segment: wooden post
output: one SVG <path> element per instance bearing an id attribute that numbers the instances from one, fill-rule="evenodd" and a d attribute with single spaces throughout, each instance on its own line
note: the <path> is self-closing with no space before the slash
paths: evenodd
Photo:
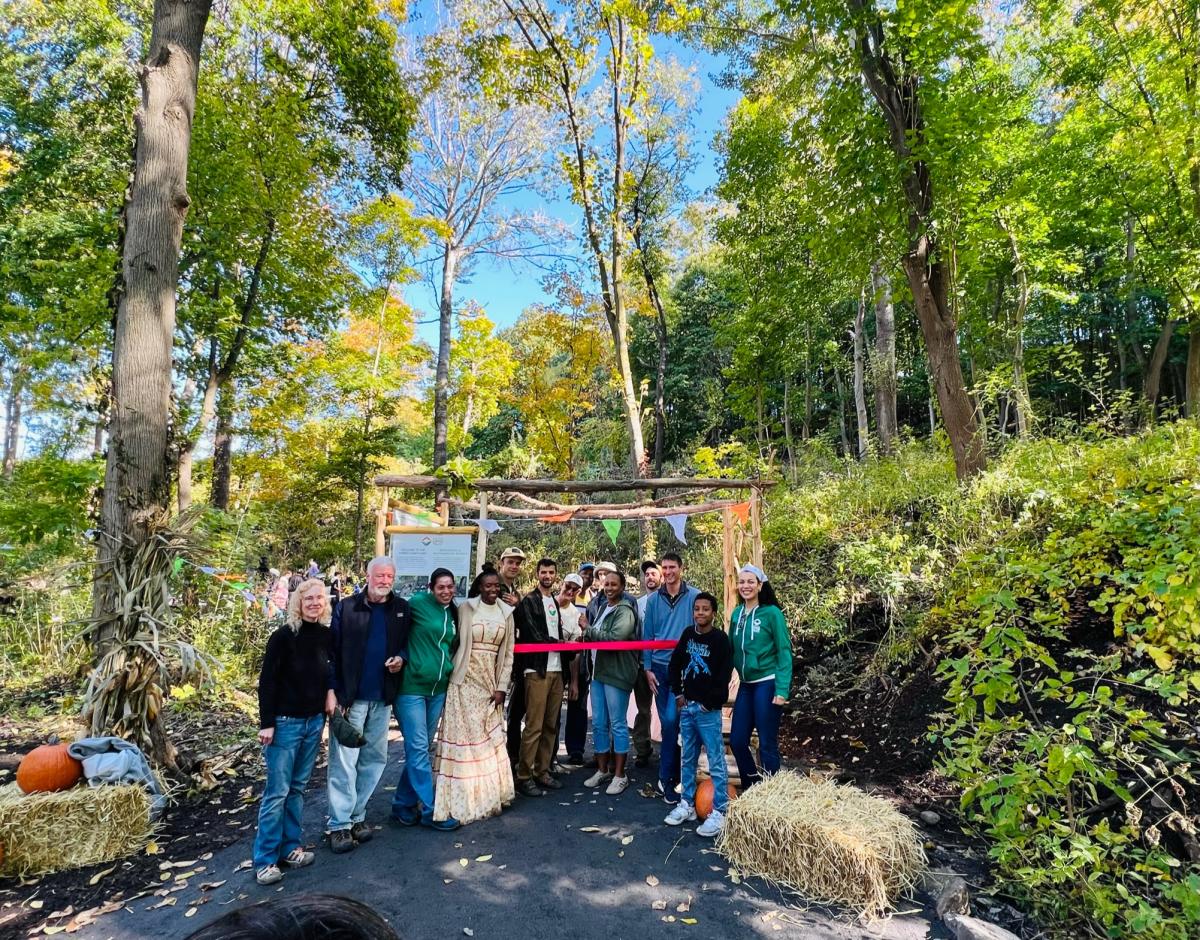
<path id="1" fill-rule="evenodd" d="M 386 551 L 385 529 L 388 520 L 390 487 L 381 487 L 382 496 L 380 506 L 376 513 L 375 552 L 376 557 L 384 555 Z"/>
<path id="2" fill-rule="evenodd" d="M 479 512 L 479 531 L 477 536 L 475 562 L 476 573 L 481 571 L 487 555 L 488 530 L 485 523 L 488 518 L 488 495 L 486 491 L 478 494 Z"/>
<path id="3" fill-rule="evenodd" d="M 752 563 L 761 568 L 763 564 L 763 553 L 761 531 L 761 494 L 758 487 L 753 487 L 751 491 L 750 508 L 751 538 L 751 549 L 750 553 Z"/>
<path id="4" fill-rule="evenodd" d="M 727 621 L 735 607 L 736 587 L 733 538 L 735 521 L 731 507 L 725 507 L 722 511 L 723 528 L 722 539 L 722 562 L 724 593 L 723 599 L 724 609 L 724 617 Z"/>
<path id="5" fill-rule="evenodd" d="M 438 510 L 440 514 L 440 518 L 441 526 L 444 528 L 449 526 L 449 502 L 443 499 L 438 502 Z"/>

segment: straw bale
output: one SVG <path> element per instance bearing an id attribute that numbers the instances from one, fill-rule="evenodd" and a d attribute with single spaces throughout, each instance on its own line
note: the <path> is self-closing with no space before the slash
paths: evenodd
<path id="1" fill-rule="evenodd" d="M 731 803 L 717 847 L 741 874 L 757 876 L 781 885 L 815 901 L 849 906 L 865 919 L 881 916 L 892 908 L 901 895 L 911 891 L 926 863 L 922 843 L 912 822 L 885 801 L 850 786 L 786 770 L 764 779 Z"/>
<path id="2" fill-rule="evenodd" d="M 23 794 L 15 783 L 0 788 L 0 843 L 4 850 L 0 875 L 25 875 L 40 874 L 109 861 L 128 855 L 140 849 L 152 833 L 151 800 L 144 788 L 134 785 L 107 786 L 94 788 L 83 785 L 59 792 Z"/>

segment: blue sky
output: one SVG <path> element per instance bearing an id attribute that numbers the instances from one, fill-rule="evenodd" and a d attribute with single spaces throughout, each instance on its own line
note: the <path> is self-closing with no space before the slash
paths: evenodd
<path id="1" fill-rule="evenodd" d="M 720 129 L 729 110 L 741 96 L 739 92 L 718 86 L 714 78 L 724 65 L 721 60 L 707 53 L 657 36 L 654 42 L 658 56 L 671 56 L 685 65 L 693 66 L 701 88 L 693 120 L 694 130 L 693 146 L 698 162 L 686 181 L 689 188 L 697 197 L 714 187 L 718 178 L 717 155 L 712 146 L 714 136 Z M 530 304 L 551 301 L 541 288 L 542 271 L 528 264 L 497 263 L 489 259 L 480 259 L 467 281 L 460 281 L 456 287 L 456 307 L 469 299 L 479 303 L 499 328 L 510 326 Z M 433 287 L 426 279 L 409 285 L 405 293 L 406 300 L 419 312 L 418 336 L 429 344 L 437 345 L 437 301 Z M 543 205 L 548 213 L 568 223 L 573 234 L 579 233 L 579 217 L 575 207 L 563 197 Z M 573 239 L 567 250 L 576 251 L 577 240 Z"/>

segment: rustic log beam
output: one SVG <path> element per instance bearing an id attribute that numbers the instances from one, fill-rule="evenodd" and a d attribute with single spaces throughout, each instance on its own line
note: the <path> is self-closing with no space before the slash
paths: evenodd
<path id="1" fill-rule="evenodd" d="M 777 481 L 765 480 L 697 478 L 657 478 L 589 480 L 512 479 L 482 478 L 471 482 L 471 486 L 478 491 L 525 493 L 594 493 L 662 489 L 697 490 L 702 489 L 739 489 L 768 488 L 774 486 Z M 374 485 L 401 488 L 435 490 L 445 486 L 445 481 L 433 476 L 425 475 L 382 474 L 375 477 Z"/>
<path id="2" fill-rule="evenodd" d="M 609 508 L 599 508 L 590 506 L 568 507 L 565 511 L 573 512 L 572 520 L 635 519 L 663 518 L 678 514 L 690 515 L 718 511 L 745 502 L 737 500 L 716 500 L 689 506 L 662 507 L 652 506 L 632 506 Z M 543 517 L 562 515 L 559 511 L 504 506 L 488 503 L 487 510 L 489 514 L 517 517 L 535 521 Z M 459 500 L 452 497 L 447 501 L 466 510 L 480 510 L 480 504 L 476 502 Z"/>
<path id="3" fill-rule="evenodd" d="M 595 510 L 624 509 L 639 507 L 666 506 L 678 500 L 687 498 L 687 495 L 677 492 L 653 499 L 619 503 L 576 503 L 570 504 L 541 500 L 516 491 L 508 495 L 523 503 L 535 508 L 558 513 L 586 508 Z M 690 494 L 711 492 L 711 488 L 706 487 L 695 491 Z"/>

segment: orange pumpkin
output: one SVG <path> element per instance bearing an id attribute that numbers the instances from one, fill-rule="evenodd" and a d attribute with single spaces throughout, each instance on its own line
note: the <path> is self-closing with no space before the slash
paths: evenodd
<path id="1" fill-rule="evenodd" d="M 694 805 L 697 815 L 702 820 L 706 819 L 713 808 L 714 786 L 711 778 L 705 778 L 697 787 L 695 796 Z M 732 784 L 728 784 L 728 794 L 730 802 L 737 797 L 737 790 Z"/>
<path id="2" fill-rule="evenodd" d="M 68 754 L 68 745 L 64 743 L 54 743 L 39 746 L 23 757 L 17 769 L 16 781 L 23 793 L 48 792 L 68 789 L 78 783 L 83 774 L 82 764 Z"/>

